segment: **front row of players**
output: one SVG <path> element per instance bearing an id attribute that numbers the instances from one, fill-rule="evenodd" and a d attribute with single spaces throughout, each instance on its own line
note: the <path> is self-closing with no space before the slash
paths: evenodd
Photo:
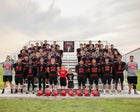
<path id="1" fill-rule="evenodd" d="M 131 94 L 131 86 L 133 83 L 134 94 L 138 94 L 136 90 L 137 78 L 136 71 L 138 68 L 137 64 L 133 61 L 133 56 L 130 57 L 130 62 L 126 64 L 126 63 L 122 61 L 122 57 L 120 54 L 117 61 L 112 63 L 110 62 L 108 57 L 105 58 L 105 62 L 101 64 L 96 63 L 96 59 L 92 59 L 92 60 L 91 64 L 87 65 L 85 65 L 83 60 L 80 60 L 78 65 L 76 65 L 75 70 L 76 68 L 78 83 L 78 89 L 82 89 L 85 90 L 85 85 L 88 79 L 90 84 L 89 88 L 91 92 L 93 85 L 94 82 L 95 84 L 96 89 L 98 92 L 98 83 L 99 79 L 101 79 L 103 86 L 103 93 L 106 94 L 106 85 L 108 85 L 108 89 L 110 94 L 112 94 L 111 89 L 111 80 L 115 85 L 115 93 L 119 92 L 118 91 L 118 83 L 120 79 L 121 87 L 121 93 L 123 93 L 123 91 L 124 73 L 123 75 L 124 70 L 127 70 L 128 74 L 128 78 L 127 76 L 129 87 L 129 94 Z M 45 63 L 43 58 L 41 58 L 39 63 L 36 65 L 31 62 L 30 60 L 28 65 L 23 64 L 21 60 L 22 59 L 18 59 L 17 63 L 14 64 L 15 76 L 15 82 L 16 86 L 15 93 L 19 92 L 18 91 L 18 85 L 20 84 L 21 93 L 23 93 L 23 83 L 26 81 L 23 79 L 27 78 L 27 91 L 26 93 L 28 94 L 30 87 L 31 83 L 32 85 L 32 91 L 34 95 L 34 90 L 35 84 L 38 78 L 39 90 L 42 90 L 42 86 L 43 88 L 44 95 L 45 93 L 46 83 L 49 83 L 49 88 L 51 92 L 54 88 L 56 91 L 57 87 L 58 79 L 58 74 L 60 74 L 60 83 L 61 89 L 65 89 L 66 85 L 66 77 L 68 81 L 68 88 L 73 90 L 74 86 L 74 76 L 71 69 L 68 70 L 68 74 L 64 66 L 62 66 L 60 70 L 58 64 L 55 63 L 55 59 L 53 57 L 51 60 L 51 64 L 47 65 Z M 12 87 L 11 83 L 10 83 L 11 87 L 11 93 L 13 93 Z M 12 77 L 10 81 L 8 78 L 9 82 L 13 81 L 12 80 Z M 3 94 L 4 92 L 4 88 L 2 92 Z"/>
<path id="2" fill-rule="evenodd" d="M 96 86 L 96 90 L 98 90 L 98 84 L 99 78 L 100 78 L 103 84 L 103 93 L 106 94 L 106 85 L 108 85 L 108 89 L 110 94 L 112 94 L 111 89 L 111 80 L 115 85 L 115 93 L 118 93 L 118 83 L 120 80 L 121 87 L 121 91 L 119 92 L 123 93 L 124 91 L 123 87 L 124 77 L 124 73 L 123 75 L 124 70 L 127 70 L 127 77 L 129 86 L 129 90 L 128 94 L 131 94 L 131 85 L 133 85 L 134 93 L 134 94 L 138 94 L 136 90 L 137 80 L 137 75 L 136 71 L 138 70 L 138 66 L 136 62 L 133 61 L 134 57 L 132 56 L 130 56 L 130 62 L 126 64 L 126 63 L 122 61 L 122 57 L 123 56 L 119 55 L 116 62 L 111 63 L 109 60 L 109 57 L 106 57 L 104 63 L 99 65 L 96 61 L 96 59 L 92 59 L 92 60 L 91 64 L 87 65 L 85 65 L 83 60 L 80 60 L 78 65 L 76 67 L 76 71 L 78 75 L 78 85 L 80 90 L 82 85 L 83 89 L 82 87 L 83 91 L 85 89 L 85 85 L 87 81 L 88 78 L 90 86 L 90 88 L 89 86 L 91 92 L 93 86 L 93 82 L 94 82 Z M 84 75 L 86 74 L 89 74 L 89 76 Z"/>
<path id="3" fill-rule="evenodd" d="M 23 93 L 23 74 L 26 74 L 22 72 L 26 70 L 22 70 L 25 69 L 26 69 L 27 78 L 27 82 L 28 86 L 27 87 L 27 91 L 26 93 L 28 94 L 30 88 L 30 84 L 32 84 L 32 91 L 34 95 L 34 90 L 36 78 L 38 79 L 39 89 L 40 90 L 42 90 L 42 86 L 43 87 L 43 91 L 45 95 L 46 82 L 48 84 L 49 82 L 49 88 L 52 92 L 52 89 L 56 90 L 57 89 L 58 77 L 58 71 L 60 75 L 60 81 L 61 89 L 65 89 L 66 83 L 66 77 L 68 80 L 68 85 L 71 85 L 71 82 L 74 86 L 73 82 L 73 78 L 74 76 L 71 69 L 68 70 L 68 74 L 67 71 L 63 65 L 59 71 L 59 65 L 55 63 L 55 59 L 53 57 L 51 60 L 51 64 L 48 65 L 45 63 L 43 58 L 41 58 L 39 63 L 37 65 L 33 65 L 32 61 L 29 61 L 28 67 L 27 65 L 26 67 L 22 64 L 21 59 L 18 59 L 18 61 L 15 65 L 14 63 L 15 76 L 15 80 L 16 86 L 15 93 L 19 92 L 18 91 L 18 84 L 22 85 L 21 86 L 20 89 L 21 87 L 21 93 Z M 73 88 L 73 86 L 69 86 L 69 88 Z"/>

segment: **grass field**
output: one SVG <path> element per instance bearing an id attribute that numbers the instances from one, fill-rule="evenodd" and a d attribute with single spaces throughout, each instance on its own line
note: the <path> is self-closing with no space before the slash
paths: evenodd
<path id="1" fill-rule="evenodd" d="M 66 99 L 48 100 L 32 99 L 28 100 L 30 99 L 0 99 L 0 112 L 131 112 L 129 111 L 138 112 L 140 111 L 140 105 L 139 107 L 140 101 L 139 99 L 102 99 Z"/>
<path id="2" fill-rule="evenodd" d="M 0 112 L 38 112 L 127 112 L 131 111 L 136 112 L 140 112 L 140 99 L 102 99 L 55 99 L 51 100 L 39 99 L 2 99 L 4 98 L 0 99 Z M 2 87 L 2 77 L 3 71 L 0 67 L 0 90 Z M 140 91 L 140 77 L 139 80 L 138 88 Z M 140 70 L 139 72 L 139 78 L 140 76 Z"/>

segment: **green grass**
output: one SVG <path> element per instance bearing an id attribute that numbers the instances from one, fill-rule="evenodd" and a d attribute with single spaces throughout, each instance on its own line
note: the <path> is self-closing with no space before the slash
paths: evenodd
<path id="1" fill-rule="evenodd" d="M 131 112 L 129 111 L 138 112 L 140 111 L 140 105 L 139 107 L 140 101 L 139 99 L 60 99 L 54 100 L 28 99 L 0 99 L 0 112 Z"/>
<path id="2" fill-rule="evenodd" d="M 140 105 L 140 99 L 54 99 L 50 100 L 40 99 L 2 99 L 4 98 L 0 99 L 0 112 L 129 112 L 131 111 L 136 112 L 140 112 L 140 108 L 139 103 Z M 3 71 L 1 67 L 0 69 L 0 88 L 2 88 L 2 83 L 3 85 L 2 79 Z M 140 90 L 140 83 L 138 85 L 138 89 Z M 140 76 L 140 70 L 139 72 L 139 78 Z M 139 82 L 140 82 L 140 78 L 139 79 L 138 83 Z"/>

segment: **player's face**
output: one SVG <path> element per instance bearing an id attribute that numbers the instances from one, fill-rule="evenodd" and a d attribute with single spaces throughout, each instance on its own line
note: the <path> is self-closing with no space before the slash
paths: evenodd
<path id="1" fill-rule="evenodd" d="M 72 73 L 72 69 L 69 69 L 69 73 Z"/>
<path id="2" fill-rule="evenodd" d="M 53 64 L 55 63 L 55 59 L 53 57 L 51 60 L 52 65 Z"/>
<path id="3" fill-rule="evenodd" d="M 25 56 L 25 60 L 28 60 L 28 56 Z"/>
<path id="4" fill-rule="evenodd" d="M 92 61 L 92 64 L 95 64 L 96 62 L 96 60 L 94 58 Z"/>
<path id="5" fill-rule="evenodd" d="M 81 60 L 80 63 L 80 65 L 83 65 L 84 63 L 85 62 Z"/>
<path id="6" fill-rule="evenodd" d="M 44 61 L 43 57 L 42 59 L 41 57 L 40 62 L 43 63 Z"/>
<path id="7" fill-rule="evenodd" d="M 19 60 L 16 62 L 21 63 L 21 59 L 17 59 Z"/>
<path id="8" fill-rule="evenodd" d="M 32 63 L 32 61 L 29 61 L 30 66 Z"/>
<path id="9" fill-rule="evenodd" d="M 133 62 L 134 58 L 135 57 L 130 57 L 130 61 Z"/>
<path id="10" fill-rule="evenodd" d="M 63 66 L 60 68 L 65 69 L 65 67 Z"/>
<path id="11" fill-rule="evenodd" d="M 6 59 L 6 61 L 10 61 L 10 56 L 7 56 Z"/>
<path id="12" fill-rule="evenodd" d="M 122 58 L 120 57 L 118 57 L 118 61 L 121 61 Z"/>
<path id="13" fill-rule="evenodd" d="M 108 63 L 109 61 L 108 57 L 106 60 L 105 58 L 105 62 Z"/>

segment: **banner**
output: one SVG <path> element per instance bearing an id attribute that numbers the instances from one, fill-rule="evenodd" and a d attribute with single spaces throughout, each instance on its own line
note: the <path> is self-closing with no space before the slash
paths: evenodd
<path id="1" fill-rule="evenodd" d="M 63 51 L 66 52 L 74 52 L 74 41 L 64 41 L 63 46 Z"/>

